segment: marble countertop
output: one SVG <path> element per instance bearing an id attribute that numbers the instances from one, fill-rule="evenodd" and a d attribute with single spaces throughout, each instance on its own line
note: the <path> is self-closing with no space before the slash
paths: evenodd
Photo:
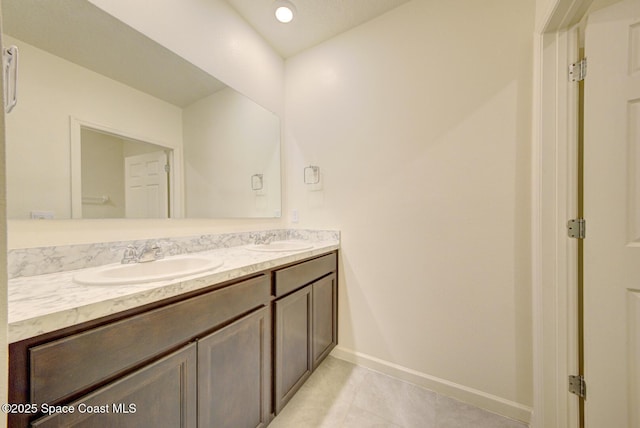
<path id="1" fill-rule="evenodd" d="M 105 286 L 76 284 L 73 279 L 78 270 L 11 279 L 8 285 L 8 336 L 11 343 L 112 314 L 244 276 L 333 251 L 339 248 L 339 240 L 326 240 L 324 241 L 311 241 L 313 247 L 307 250 L 292 252 L 258 252 L 249 250 L 243 246 L 216 249 L 193 254 L 217 257 L 224 260 L 224 264 L 215 270 L 181 278 L 134 285 L 111 285 Z"/>

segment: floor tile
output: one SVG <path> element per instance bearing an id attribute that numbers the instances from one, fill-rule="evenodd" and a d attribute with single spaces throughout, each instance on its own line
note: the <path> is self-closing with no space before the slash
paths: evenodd
<path id="1" fill-rule="evenodd" d="M 437 401 L 436 413 L 437 415 L 437 428 L 527 428 L 527 424 L 510 419 L 467 404 L 451 398 L 439 395 Z"/>
<path id="2" fill-rule="evenodd" d="M 332 357 L 327 357 L 323 363 L 312 375 L 289 402 L 278 416 L 269 424 L 270 428 L 303 428 L 322 427 L 331 428 L 340 427 L 348 412 L 358 386 L 368 373 L 368 370 Z"/>
<path id="3" fill-rule="evenodd" d="M 341 428 L 403 428 L 399 425 L 397 425 L 385 420 L 382 418 L 355 406 L 352 406 L 346 416 Z"/>
<path id="4" fill-rule="evenodd" d="M 420 387 L 329 356 L 312 375 L 269 426 L 271 428 L 527 428 L 526 424 L 509 419 Z"/>
<path id="5" fill-rule="evenodd" d="M 435 428 L 436 394 L 433 392 L 409 383 L 375 372 L 370 372 L 360 385 L 353 404 L 355 406 L 405 428 Z"/>

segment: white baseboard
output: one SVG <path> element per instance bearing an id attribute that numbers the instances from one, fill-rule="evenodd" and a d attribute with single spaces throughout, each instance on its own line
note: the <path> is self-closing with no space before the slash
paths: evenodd
<path id="1" fill-rule="evenodd" d="M 405 367 L 345 348 L 338 346 L 331 352 L 332 356 L 379 372 L 425 388 L 435 392 L 461 401 L 497 414 L 529 424 L 532 416 L 532 408 L 485 392 L 416 371 Z"/>

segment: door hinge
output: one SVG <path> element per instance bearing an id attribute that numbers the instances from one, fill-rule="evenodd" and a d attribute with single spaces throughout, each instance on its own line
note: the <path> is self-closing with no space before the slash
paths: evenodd
<path id="1" fill-rule="evenodd" d="M 170 168 L 169 164 L 165 164 L 164 169 L 166 173 L 169 173 L 170 172 Z"/>
<path id="2" fill-rule="evenodd" d="M 586 78 L 587 70 L 587 60 L 588 59 L 584 58 L 579 61 L 569 65 L 569 80 L 572 82 L 578 82 L 582 81 Z"/>
<path id="3" fill-rule="evenodd" d="M 585 239 L 586 235 L 586 220 L 582 218 L 572 219 L 568 221 L 567 226 L 568 232 L 568 236 L 571 238 L 581 239 Z"/>
<path id="4" fill-rule="evenodd" d="M 586 398 L 586 382 L 583 375 L 569 375 L 569 392 L 575 394 L 582 398 Z"/>

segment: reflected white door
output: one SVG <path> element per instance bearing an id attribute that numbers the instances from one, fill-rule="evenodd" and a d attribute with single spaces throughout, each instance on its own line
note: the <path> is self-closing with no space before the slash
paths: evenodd
<path id="1" fill-rule="evenodd" d="M 587 386 L 587 395 L 585 403 L 585 421 L 588 428 L 617 427 L 640 427 L 640 156 L 640 0 L 624 0 L 591 14 L 587 23 L 585 47 L 588 66 L 585 84 L 585 143 L 584 210 L 587 223 L 587 234 L 584 243 L 584 279 L 585 375 Z"/>
<path id="2" fill-rule="evenodd" d="M 165 168 L 167 164 L 167 154 L 163 151 L 131 156 L 125 158 L 125 210 L 127 218 L 168 218 L 168 174 Z"/>

